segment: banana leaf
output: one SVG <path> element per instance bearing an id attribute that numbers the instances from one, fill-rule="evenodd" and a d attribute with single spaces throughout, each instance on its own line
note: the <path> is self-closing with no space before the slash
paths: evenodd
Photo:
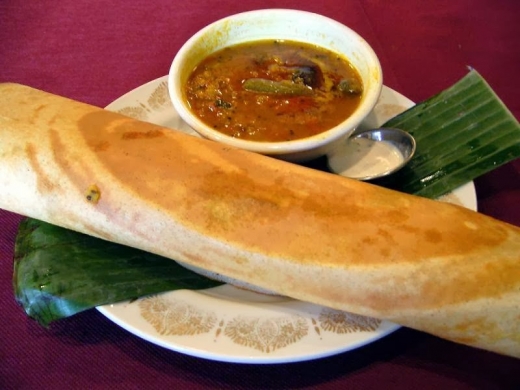
<path id="1" fill-rule="evenodd" d="M 157 293 L 179 289 L 203 289 L 217 286 L 223 284 L 201 276 L 183 267 L 171 260 L 139 250 L 106 241 L 33 219 L 27 218 L 21 222 L 15 244 L 14 273 L 13 284 L 16 299 L 29 316 L 45 326 L 58 319 L 64 318 L 99 305 L 113 303 Z"/>
<path id="2" fill-rule="evenodd" d="M 199 289 L 212 287 L 221 284 L 191 272 L 173 261 L 141 251 L 108 242 L 31 219 L 26 219 L 21 223 L 15 246 L 14 283 L 15 296 L 28 315 L 43 325 L 93 307 L 180 288 Z M 396 127 L 409 131 L 417 140 L 417 151 L 411 162 L 402 170 L 386 179 L 375 183 L 404 192 L 432 198 L 440 196 L 475 178 L 488 172 L 503 164 L 520 156 L 520 126 L 482 77 L 475 71 L 470 71 L 465 77 L 448 89 L 413 107 L 383 125 L 387 127 Z"/>
<path id="3" fill-rule="evenodd" d="M 386 122 L 382 127 L 396 127 L 407 131 L 416 138 L 417 147 L 415 155 L 405 167 L 393 175 L 373 183 L 400 191 L 430 198 L 437 198 L 470 181 L 508 162 L 520 157 L 520 124 L 477 71 L 471 70 L 468 74 L 454 85 Z"/>

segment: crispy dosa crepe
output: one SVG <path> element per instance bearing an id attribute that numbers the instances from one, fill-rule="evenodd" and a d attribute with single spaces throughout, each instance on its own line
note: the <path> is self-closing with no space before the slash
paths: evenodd
<path id="1" fill-rule="evenodd" d="M 145 250 L 234 278 L 301 300 L 391 321 L 461 343 L 513 356 L 520 357 L 520 228 L 493 219 L 461 207 L 387 190 L 373 185 L 302 167 L 194 137 L 20 85 L 3 83 L 0 88 L 0 207 L 11 211 L 105 239 Z"/>

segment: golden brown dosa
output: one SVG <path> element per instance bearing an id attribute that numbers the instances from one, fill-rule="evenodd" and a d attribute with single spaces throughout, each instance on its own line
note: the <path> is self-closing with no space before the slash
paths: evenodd
<path id="1" fill-rule="evenodd" d="M 16 84 L 2 84 L 0 90 L 0 207 L 5 209 L 108 240 L 135 247 L 229 276 L 301 300 L 391 321 L 461 343 L 520 358 L 520 228 L 496 220 L 461 207 L 408 195 L 243 151 L 136 120 L 98 108 Z"/>

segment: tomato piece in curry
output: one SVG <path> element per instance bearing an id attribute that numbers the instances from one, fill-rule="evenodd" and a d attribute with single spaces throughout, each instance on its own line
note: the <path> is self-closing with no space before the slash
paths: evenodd
<path id="1" fill-rule="evenodd" d="M 314 45 L 284 40 L 264 40 L 230 46 L 208 56 L 193 70 L 185 86 L 185 94 L 191 109 L 203 122 L 220 132 L 236 138 L 265 142 L 291 141 L 316 135 L 337 125 L 351 115 L 359 105 L 363 91 L 362 82 L 358 72 L 347 59 L 331 51 Z"/>

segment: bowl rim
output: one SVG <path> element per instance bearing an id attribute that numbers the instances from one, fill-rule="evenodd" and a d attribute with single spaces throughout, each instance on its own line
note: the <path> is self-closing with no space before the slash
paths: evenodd
<path id="1" fill-rule="evenodd" d="M 175 56 L 169 70 L 168 79 L 168 91 L 173 105 L 183 120 L 191 127 L 205 138 L 225 144 L 254 152 L 273 155 L 300 152 L 318 148 L 351 134 L 355 129 L 373 109 L 379 98 L 383 85 L 383 78 L 381 64 L 373 48 L 364 38 L 351 28 L 329 17 L 313 12 L 284 8 L 266 8 L 236 13 L 217 20 L 200 29 L 183 44 Z M 229 21 L 239 18 L 247 18 L 257 15 L 263 15 L 269 13 L 285 14 L 294 17 L 301 15 L 317 19 L 332 25 L 355 38 L 363 49 L 364 56 L 371 65 L 371 71 L 379 76 L 374 86 L 370 88 L 364 98 L 363 102 L 354 113 L 334 127 L 330 129 L 310 137 L 288 141 L 272 142 L 248 140 L 232 137 L 211 128 L 196 116 L 189 108 L 187 103 L 183 100 L 182 86 L 173 80 L 181 77 L 183 64 L 186 56 L 199 41 L 209 32 L 219 25 L 223 25 Z M 345 132 L 345 127 L 351 128 Z M 307 42 L 303 38 L 301 42 Z"/>

